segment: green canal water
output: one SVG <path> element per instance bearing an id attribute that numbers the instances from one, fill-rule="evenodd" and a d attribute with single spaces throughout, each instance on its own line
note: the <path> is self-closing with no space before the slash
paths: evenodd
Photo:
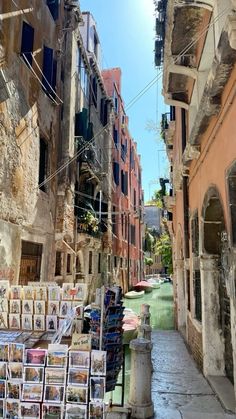
<path id="1" fill-rule="evenodd" d="M 138 314 L 140 314 L 142 304 L 150 304 L 150 310 L 151 316 L 150 323 L 153 330 L 161 329 L 166 330 L 174 329 L 174 321 L 173 298 L 173 288 L 172 283 L 165 283 L 160 285 L 160 289 L 155 289 L 150 293 L 146 293 L 142 298 L 134 299 L 128 299 L 124 298 L 124 305 L 126 308 L 130 308 Z M 125 378 L 124 397 L 124 401 L 127 402 L 129 392 L 131 359 L 130 352 L 128 345 L 125 345 Z M 107 393 L 106 398 L 108 402 L 112 398 L 113 404 L 121 404 L 122 387 L 118 386 L 115 391 L 111 393 Z M 119 382 L 122 383 L 122 374 L 120 374 Z"/>

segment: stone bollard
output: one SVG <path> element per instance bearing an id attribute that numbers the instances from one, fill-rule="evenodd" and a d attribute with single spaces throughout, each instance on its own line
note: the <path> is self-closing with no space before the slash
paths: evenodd
<path id="1" fill-rule="evenodd" d="M 150 311 L 150 305 L 146 304 L 142 304 L 141 307 L 141 324 L 145 324 L 150 325 L 150 319 L 151 315 L 149 309 Z"/>
<path id="2" fill-rule="evenodd" d="M 138 328 L 138 337 L 144 338 L 150 341 L 151 341 L 151 339 L 152 327 L 147 324 L 141 324 Z"/>
<path id="3" fill-rule="evenodd" d="M 138 338 L 130 342 L 131 356 L 130 392 L 129 393 L 128 405 L 132 410 L 131 418 L 139 419 L 143 419 L 152 418 L 154 414 L 154 410 L 151 395 L 151 354 L 152 344 L 149 340 L 142 338 Z"/>

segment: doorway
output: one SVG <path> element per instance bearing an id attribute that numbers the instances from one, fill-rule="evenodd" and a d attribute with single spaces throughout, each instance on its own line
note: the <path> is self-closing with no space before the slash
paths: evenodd
<path id="1" fill-rule="evenodd" d="M 40 276 L 41 264 L 43 244 L 40 244 L 26 241 L 22 241 L 22 248 L 21 259 L 19 279 L 19 285 L 26 285 L 30 282 L 35 282 L 40 281 Z"/>

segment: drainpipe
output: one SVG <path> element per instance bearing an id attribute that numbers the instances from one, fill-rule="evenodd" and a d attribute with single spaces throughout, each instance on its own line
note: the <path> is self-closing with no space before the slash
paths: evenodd
<path id="1" fill-rule="evenodd" d="M 127 279 L 128 291 L 130 290 L 130 213 L 128 213 L 127 215 L 127 219 L 128 235 L 128 250 L 127 254 L 128 260 L 127 275 Z"/>

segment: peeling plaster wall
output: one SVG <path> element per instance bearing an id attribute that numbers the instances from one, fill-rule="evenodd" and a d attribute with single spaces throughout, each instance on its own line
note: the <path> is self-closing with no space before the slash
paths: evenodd
<path id="1" fill-rule="evenodd" d="M 34 51 L 37 50 L 35 57 L 42 70 L 43 58 L 42 49 L 44 44 L 56 50 L 60 24 L 56 25 L 45 3 L 37 0 L 34 9 L 29 12 L 20 13 L 20 8 L 26 9 L 25 1 L 18 0 L 19 9 L 11 2 L 5 2 L 2 6 L 3 20 L 0 27 L 0 40 L 2 41 L 0 55 L 1 84 L 0 91 L 0 208 L 0 225 L 1 267 L 5 269 L 11 267 L 14 273 L 10 279 L 16 283 L 18 279 L 21 255 L 21 240 L 27 240 L 38 243 L 43 243 L 43 253 L 40 280 L 48 280 L 52 277 L 50 258 L 54 257 L 53 253 L 56 185 L 54 180 L 46 186 L 46 193 L 38 189 L 39 171 L 40 135 L 46 140 L 48 145 L 49 165 L 50 174 L 54 172 L 57 163 L 58 113 L 58 108 L 46 95 L 41 86 L 25 63 L 20 57 L 22 22 L 27 21 L 34 29 Z M 34 69 L 41 80 L 42 76 L 33 63 Z M 4 20 L 4 14 L 16 13 Z"/>

